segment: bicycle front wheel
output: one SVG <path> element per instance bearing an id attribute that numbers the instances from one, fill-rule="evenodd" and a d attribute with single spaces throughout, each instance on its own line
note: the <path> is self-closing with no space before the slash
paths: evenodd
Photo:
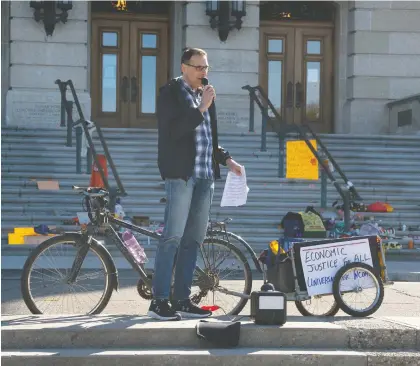
<path id="1" fill-rule="evenodd" d="M 47 240 L 38 246 L 30 255 L 26 261 L 21 278 L 21 290 L 24 302 L 30 311 L 35 314 L 98 314 L 105 308 L 109 301 L 114 287 L 113 266 L 108 257 L 103 252 L 102 248 L 94 240 L 90 245 L 89 250 L 84 260 L 76 279 L 70 284 L 67 280 L 78 248 L 81 244 L 77 239 L 81 236 L 77 234 L 64 234 Z"/>

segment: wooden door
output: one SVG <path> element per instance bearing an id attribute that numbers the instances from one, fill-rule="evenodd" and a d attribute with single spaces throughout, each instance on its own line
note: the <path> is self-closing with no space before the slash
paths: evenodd
<path id="1" fill-rule="evenodd" d="M 332 25 L 328 23 L 280 23 L 267 21 L 262 24 L 260 36 L 260 85 L 264 88 L 273 104 L 278 110 L 284 120 L 289 123 L 293 122 L 298 124 L 307 123 L 317 132 L 332 132 L 332 104 L 333 66 L 332 57 L 333 53 L 332 44 Z"/>
<path id="2" fill-rule="evenodd" d="M 130 127 L 142 127 L 151 128 L 156 127 L 156 100 L 159 87 L 165 84 L 168 78 L 168 63 L 167 24 L 158 22 L 130 22 L 130 102 L 129 106 L 130 122 Z"/>
<path id="3" fill-rule="evenodd" d="M 129 87 L 129 48 L 130 44 L 129 33 L 129 24 L 127 21 L 113 20 L 104 20 L 95 20 L 92 25 L 92 46 L 91 69 L 91 93 L 92 111 L 91 109 L 92 120 L 104 127 L 129 127 L 129 101 L 128 97 Z"/>
<path id="4" fill-rule="evenodd" d="M 139 20 L 135 18 L 125 19 L 121 18 L 113 20 L 103 19 L 94 19 L 92 23 L 92 54 L 91 77 L 92 120 L 104 127 L 133 127 L 156 128 L 156 99 L 159 87 L 167 81 L 169 76 L 168 61 L 168 26 L 166 21 Z"/>
<path id="5" fill-rule="evenodd" d="M 262 48 L 260 55 L 260 84 L 264 89 L 269 98 L 276 110 L 285 121 L 290 121 L 293 119 L 292 100 L 292 95 L 290 91 L 291 84 L 294 82 L 294 56 L 295 34 L 294 29 L 289 27 L 266 27 L 260 34 L 260 44 Z M 272 118 L 271 112 L 268 113 Z"/>

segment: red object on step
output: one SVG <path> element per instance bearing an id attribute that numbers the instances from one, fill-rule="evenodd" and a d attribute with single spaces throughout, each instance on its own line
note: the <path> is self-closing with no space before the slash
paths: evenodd
<path id="1" fill-rule="evenodd" d="M 104 182 L 103 181 L 99 170 L 95 162 L 93 162 L 90 183 L 90 187 L 98 187 L 105 188 Z M 107 161 L 105 155 L 99 154 L 97 156 L 99 163 L 99 164 L 102 168 L 104 172 L 105 177 L 108 178 Z"/>
<path id="2" fill-rule="evenodd" d="M 377 202 L 370 204 L 367 208 L 367 212 L 387 212 L 388 210 L 385 204 L 381 202 Z"/>
<path id="3" fill-rule="evenodd" d="M 201 306 L 201 309 L 204 310 L 211 311 L 213 312 L 219 309 L 220 309 L 220 307 L 216 305 L 207 305 Z"/>

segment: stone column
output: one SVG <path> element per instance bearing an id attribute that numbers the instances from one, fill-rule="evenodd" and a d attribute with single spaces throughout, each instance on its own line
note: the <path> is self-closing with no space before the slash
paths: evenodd
<path id="1" fill-rule="evenodd" d="M 182 50 L 185 46 L 184 31 L 185 18 L 185 14 L 184 10 L 185 4 L 182 2 L 174 2 L 172 8 L 172 23 L 170 39 L 171 48 L 170 53 L 172 60 L 171 59 L 172 69 L 170 73 L 170 77 L 176 77 L 180 75 L 180 62 L 182 54 Z"/>
<path id="2" fill-rule="evenodd" d="M 10 48 L 10 1 L 2 1 L 1 4 L 1 100 L 2 104 L 1 109 L 1 120 L 2 126 L 5 122 L 6 104 L 6 95 L 9 88 L 9 78 Z"/>

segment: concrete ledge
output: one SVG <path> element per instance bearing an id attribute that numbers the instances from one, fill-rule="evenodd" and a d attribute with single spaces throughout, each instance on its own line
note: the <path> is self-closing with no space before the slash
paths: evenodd
<path id="1" fill-rule="evenodd" d="M 2 351 L 2 361 L 4 365 L 12 366 L 24 365 L 43 366 L 79 365 L 99 366 L 118 365 L 130 366 L 147 365 L 181 365 L 186 366 L 193 365 L 212 366 L 216 365 L 243 366 L 253 366 L 257 363 L 262 363 L 266 366 L 277 365 L 287 366 L 308 365 L 335 365 L 348 366 L 393 365 L 418 366 L 420 361 L 420 352 L 375 352 L 365 353 L 352 351 L 334 350 L 298 350 L 290 349 L 286 350 L 272 349 L 268 350 L 251 348 L 203 350 L 179 349 L 142 350 L 136 349 L 132 350 L 120 349 L 112 350 L 98 349 L 52 350 Z"/>
<path id="2" fill-rule="evenodd" d="M 387 316 L 383 318 L 383 319 L 387 321 L 394 322 L 398 324 L 401 324 L 416 329 L 417 339 L 416 347 L 414 347 L 418 350 L 420 350 L 420 318 L 407 317 L 395 316 Z"/>
<path id="3" fill-rule="evenodd" d="M 416 366 L 420 365 L 420 352 L 414 351 L 409 352 L 405 351 L 397 351 L 375 352 L 367 352 L 367 366 L 395 366 L 399 365 L 410 366 Z"/>
<path id="4" fill-rule="evenodd" d="M 388 275 L 390 280 L 394 281 L 409 282 L 420 282 L 420 272 L 410 272 L 406 273 L 402 272 L 389 272 Z"/>
<path id="5" fill-rule="evenodd" d="M 64 316 L 52 317 L 30 315 L 32 316 L 3 316 L 2 321 L 2 349 L 82 348 L 118 348 L 122 347 L 133 348 L 152 348 L 161 347 L 176 348 L 181 347 L 200 348 L 201 344 L 196 334 L 195 326 L 198 320 L 188 320 L 176 322 L 158 322 L 146 317 L 109 315 L 93 316 Z M 283 327 L 273 326 L 256 326 L 249 318 L 238 317 L 242 324 L 239 347 L 279 348 L 320 349 L 363 349 L 367 350 L 404 349 L 419 349 L 418 333 L 420 329 L 420 323 L 416 324 L 414 319 L 409 326 L 406 319 L 401 320 L 378 318 L 350 318 L 346 317 L 324 318 L 305 318 L 290 316 L 288 321 Z M 211 318 L 212 321 L 230 320 L 226 317 Z"/>
<path id="6" fill-rule="evenodd" d="M 195 327 L 198 320 L 188 320 L 176 322 L 158 322 L 147 317 L 127 316 L 116 316 L 78 316 L 42 317 L 35 316 L 15 317 L 3 317 L 2 328 L 2 347 L 11 349 L 28 348 L 63 348 L 67 347 L 86 348 L 119 347 L 154 347 L 158 345 L 168 347 L 200 347 L 200 341 L 196 335 Z M 270 347 L 336 348 L 346 348 L 348 341 L 345 329 L 332 323 L 317 321 L 310 321 L 288 322 L 283 327 L 269 326 L 257 326 L 247 318 L 242 320 L 240 347 Z M 211 319 L 215 321 L 229 320 L 225 317 Z"/>
<path id="7" fill-rule="evenodd" d="M 390 319 L 385 317 L 377 318 L 342 318 L 340 319 L 336 317 L 334 323 L 343 327 L 347 330 L 348 339 L 349 343 L 348 347 L 351 349 L 377 350 L 394 349 L 416 349 L 420 350 L 417 339 L 417 332 L 420 328 L 420 322 L 413 317 L 409 326 L 406 317 L 395 317 L 395 319 Z"/>

